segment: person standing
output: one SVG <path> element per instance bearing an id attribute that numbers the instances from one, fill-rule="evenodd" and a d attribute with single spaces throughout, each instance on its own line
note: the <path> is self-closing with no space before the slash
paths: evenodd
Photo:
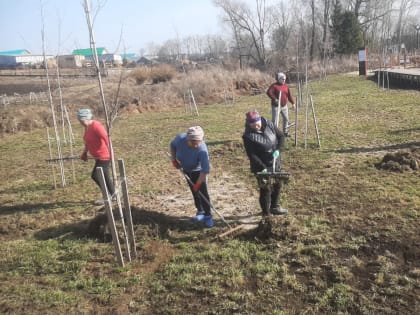
<path id="1" fill-rule="evenodd" d="M 280 153 L 284 146 L 285 138 L 283 132 L 278 129 L 272 122 L 260 116 L 257 110 L 246 112 L 245 130 L 242 137 L 247 155 L 249 159 L 251 172 L 257 177 L 258 185 L 260 190 L 259 199 L 260 206 L 262 210 L 263 216 L 287 214 L 287 210 L 280 207 L 279 202 L 281 183 L 277 182 L 268 186 L 261 176 L 256 175 L 261 172 L 263 173 L 280 172 L 281 168 L 281 160 Z"/>
<path id="2" fill-rule="evenodd" d="M 92 171 L 91 176 L 95 183 L 100 187 L 99 177 L 96 171 L 97 167 L 102 167 L 106 185 L 109 193 L 112 196 L 115 192 L 114 186 L 109 173 L 109 168 L 111 159 L 108 134 L 103 125 L 98 121 L 93 119 L 93 115 L 90 109 L 80 109 L 77 114 L 77 118 L 81 125 L 84 126 L 84 133 L 83 138 L 85 146 L 84 150 L 80 158 L 84 161 L 88 161 L 88 153 L 96 160 Z M 97 200 L 94 204 L 103 204 L 104 200 Z"/>
<path id="3" fill-rule="evenodd" d="M 170 142 L 170 149 L 172 164 L 175 168 L 183 170 L 182 171 L 189 180 L 187 182 L 191 190 L 197 211 L 196 216 L 191 220 L 194 222 L 204 221 L 205 226 L 210 228 L 214 225 L 211 212 L 210 200 L 207 185 L 207 179 L 210 169 L 210 164 L 208 150 L 204 140 L 204 130 L 199 126 L 194 126 L 189 128 L 187 132 L 179 134 Z"/>
<path id="4" fill-rule="evenodd" d="M 289 101 L 292 105 L 292 110 L 296 109 L 295 101 L 292 95 L 289 87 L 286 81 L 286 75 L 281 72 L 275 75 L 276 81 L 268 88 L 267 93 L 268 97 L 271 99 L 272 115 L 272 120 L 274 125 L 278 126 L 278 110 L 280 110 L 282 116 L 283 124 L 283 131 L 285 136 L 288 136 L 289 120 L 287 101 Z M 279 103 L 281 104 L 279 109 Z M 280 103 L 279 100 L 279 96 L 280 98 Z M 280 96 L 281 92 L 281 98 Z"/>

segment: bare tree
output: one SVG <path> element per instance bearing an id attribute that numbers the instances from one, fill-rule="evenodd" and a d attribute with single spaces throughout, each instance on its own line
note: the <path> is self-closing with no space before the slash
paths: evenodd
<path id="1" fill-rule="evenodd" d="M 273 26 L 274 24 L 273 30 L 271 34 L 272 48 L 278 51 L 282 52 L 287 49 L 289 40 L 293 27 L 291 24 L 290 10 L 286 6 L 284 2 L 280 2 L 278 5 L 273 8 Z"/>
<path id="2" fill-rule="evenodd" d="M 229 23 L 236 43 L 236 48 L 240 57 L 245 55 L 252 59 L 258 66 L 263 67 L 266 65 L 268 59 L 266 47 L 266 38 L 271 30 L 271 26 L 272 16 L 266 4 L 266 0 L 255 0 L 256 8 L 253 12 L 245 2 L 238 0 L 213 0 L 214 5 L 220 8 L 224 11 L 225 17 L 225 22 Z"/>
<path id="3" fill-rule="evenodd" d="M 409 15 L 410 11 L 414 9 L 417 5 L 418 7 L 417 1 L 413 0 L 400 0 L 400 4 L 398 12 L 398 16 L 396 24 L 396 31 L 395 29 L 396 37 L 396 41 L 400 46 L 401 42 L 401 38 L 406 29 L 408 20 L 407 17 Z"/>
<path id="4" fill-rule="evenodd" d="M 328 41 L 329 41 L 328 31 L 329 33 L 330 16 L 331 0 L 322 0 L 321 3 L 322 15 L 320 18 L 320 23 L 322 31 L 320 48 L 321 54 L 322 59 L 325 59 L 326 54 L 329 49 L 329 45 Z"/>
<path id="5" fill-rule="evenodd" d="M 311 33 L 310 42 L 309 55 L 310 61 L 312 61 L 314 57 L 314 53 L 315 39 L 316 32 L 315 13 L 315 0 L 310 0 L 310 4 L 309 2 L 311 13 Z"/>

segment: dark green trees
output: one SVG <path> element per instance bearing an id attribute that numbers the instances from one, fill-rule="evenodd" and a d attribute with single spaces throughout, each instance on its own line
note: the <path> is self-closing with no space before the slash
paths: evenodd
<path id="1" fill-rule="evenodd" d="M 331 36 L 332 34 L 334 52 L 340 54 L 347 54 L 356 53 L 360 47 L 364 46 L 362 31 L 358 20 L 354 13 L 349 11 L 342 11 L 339 1 L 337 1 L 334 6 L 333 13 L 331 20 Z"/>

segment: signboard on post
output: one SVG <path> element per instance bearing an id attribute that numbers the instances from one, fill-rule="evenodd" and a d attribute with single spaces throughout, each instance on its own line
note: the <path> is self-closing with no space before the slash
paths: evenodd
<path id="1" fill-rule="evenodd" d="M 367 73 L 367 49 L 363 47 L 359 49 L 359 75 L 366 75 Z"/>

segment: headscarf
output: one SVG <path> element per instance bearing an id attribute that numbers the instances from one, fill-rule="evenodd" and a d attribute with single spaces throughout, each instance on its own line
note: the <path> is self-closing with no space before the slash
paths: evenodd
<path id="1" fill-rule="evenodd" d="M 80 109 L 77 114 L 77 119 L 80 120 L 91 120 L 93 117 L 93 115 L 90 109 Z"/>
<path id="2" fill-rule="evenodd" d="M 258 111 L 255 108 L 255 110 L 247 112 L 246 115 L 246 124 L 255 123 L 261 120 L 261 117 Z"/>
<path id="3" fill-rule="evenodd" d="M 187 132 L 187 140 L 196 141 L 202 141 L 204 137 L 204 133 L 203 129 L 199 126 L 192 126 L 194 127 L 190 127 Z"/>

